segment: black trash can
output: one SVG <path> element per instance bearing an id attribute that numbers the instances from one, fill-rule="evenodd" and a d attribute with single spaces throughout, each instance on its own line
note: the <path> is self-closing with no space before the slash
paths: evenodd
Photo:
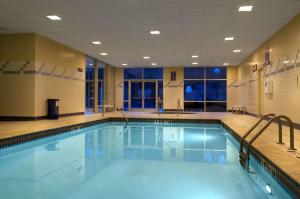
<path id="1" fill-rule="evenodd" d="M 46 100 L 48 101 L 48 114 L 47 118 L 50 119 L 58 119 L 59 115 L 59 99 L 50 99 Z"/>

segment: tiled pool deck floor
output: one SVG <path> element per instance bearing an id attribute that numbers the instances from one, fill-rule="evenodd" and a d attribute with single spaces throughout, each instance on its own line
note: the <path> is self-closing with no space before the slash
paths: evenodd
<path id="1" fill-rule="evenodd" d="M 300 155 L 300 130 L 295 130 L 295 147 L 298 151 L 291 153 L 287 151 L 289 144 L 289 128 L 283 126 L 283 137 L 284 145 L 280 145 L 276 144 L 278 137 L 278 126 L 275 124 L 269 127 L 264 134 L 261 135 L 253 144 L 254 148 L 270 160 L 295 181 L 300 185 L 300 160 L 295 156 Z M 76 116 L 64 117 L 57 120 L 20 121 L 0 122 L 0 139 L 2 139 L 41 131 L 88 122 L 109 118 L 119 118 L 123 116 L 119 112 L 107 113 L 106 112 L 103 118 L 102 113 Z M 258 120 L 258 118 L 246 115 L 238 115 L 230 113 L 209 113 L 183 114 L 178 116 L 175 114 L 166 114 L 160 115 L 143 112 L 129 112 L 125 114 L 130 118 L 152 118 L 175 119 L 212 119 L 221 120 L 224 124 L 228 126 L 236 133 L 240 136 L 243 136 Z M 256 128 L 260 130 L 260 127 Z"/>

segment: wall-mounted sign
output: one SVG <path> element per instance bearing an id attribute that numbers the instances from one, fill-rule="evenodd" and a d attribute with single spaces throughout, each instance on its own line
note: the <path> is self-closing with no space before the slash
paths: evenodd
<path id="1" fill-rule="evenodd" d="M 270 65 L 270 47 L 267 47 L 265 50 L 265 58 L 264 65 Z"/>
<path id="2" fill-rule="evenodd" d="M 252 66 L 252 71 L 253 73 L 257 71 L 257 64 L 256 64 Z"/>
<path id="3" fill-rule="evenodd" d="M 176 73 L 177 72 L 173 71 L 171 73 L 171 81 L 176 81 Z"/>
<path id="4" fill-rule="evenodd" d="M 81 68 L 77 68 L 78 73 L 79 72 L 83 72 L 83 69 Z"/>

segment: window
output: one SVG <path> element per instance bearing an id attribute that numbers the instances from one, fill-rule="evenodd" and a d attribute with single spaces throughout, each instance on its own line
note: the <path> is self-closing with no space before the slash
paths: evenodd
<path id="1" fill-rule="evenodd" d="M 163 69 L 161 68 L 144 68 L 143 71 L 144 77 L 142 78 L 147 79 L 163 79 Z"/>
<path id="2" fill-rule="evenodd" d="M 102 109 L 104 97 L 104 81 L 103 83 L 104 75 L 104 65 L 101 63 L 99 63 L 98 66 L 98 111 L 101 112 L 102 112 Z"/>
<path id="3" fill-rule="evenodd" d="M 211 80 L 207 80 L 206 83 L 206 101 L 226 101 L 226 80 L 221 80 L 217 81 Z"/>
<path id="4" fill-rule="evenodd" d="M 204 69 L 206 68 L 200 67 L 192 67 L 194 68 L 189 67 L 188 68 L 184 68 L 184 79 L 204 79 Z"/>
<path id="5" fill-rule="evenodd" d="M 125 68 L 124 71 L 124 110 L 135 109 L 154 109 L 162 107 L 163 97 L 163 68 Z"/>
<path id="6" fill-rule="evenodd" d="M 185 80 L 184 83 L 184 97 L 185 101 L 204 101 L 204 81 L 202 80 Z"/>
<path id="7" fill-rule="evenodd" d="M 88 112 L 92 112 L 94 107 L 94 71 L 94 65 L 93 67 L 94 60 L 89 58 L 87 58 L 86 61 L 86 69 L 85 73 L 86 77 L 85 76 L 86 82 L 86 86 L 85 84 L 86 89 L 85 90 L 85 103 L 86 111 Z"/>
<path id="8" fill-rule="evenodd" d="M 227 78 L 227 74 L 225 73 L 227 73 L 226 68 L 222 67 L 209 67 L 211 68 L 206 68 L 206 79 L 225 79 Z"/>
<path id="9" fill-rule="evenodd" d="M 226 77 L 227 79 L 226 71 L 226 67 L 197 67 L 193 68 L 189 67 L 184 69 L 184 111 L 197 111 L 218 112 L 222 112 L 227 110 L 227 84 Z"/>
<path id="10" fill-rule="evenodd" d="M 126 68 L 124 71 L 124 79 L 142 79 L 142 68 Z"/>
<path id="11" fill-rule="evenodd" d="M 89 112 L 93 112 L 95 103 L 98 105 L 98 110 L 101 111 L 102 111 L 102 105 L 104 97 L 103 79 L 104 75 L 103 73 L 104 67 L 105 66 L 101 63 L 95 62 L 97 61 L 89 57 L 87 57 L 86 60 L 86 95 L 85 99 L 86 111 Z M 98 75 L 98 100 L 99 101 L 95 102 L 94 95 L 95 91 L 94 93 L 95 86 L 94 84 L 95 82 L 95 75 Z M 98 71 L 95 72 L 94 64 L 97 63 L 98 65 Z"/>

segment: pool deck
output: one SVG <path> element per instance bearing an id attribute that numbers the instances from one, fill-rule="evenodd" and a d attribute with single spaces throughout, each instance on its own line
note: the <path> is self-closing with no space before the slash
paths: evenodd
<path id="1" fill-rule="evenodd" d="M 300 156 L 300 131 L 295 129 L 295 148 L 299 150 L 295 152 L 288 152 L 287 150 L 289 146 L 289 128 L 283 126 L 283 137 L 284 145 L 280 145 L 276 144 L 278 137 L 278 125 L 273 124 L 253 143 L 253 147 L 266 157 L 295 181 L 300 185 L 300 160 L 295 156 Z M 119 112 L 107 113 L 106 112 L 103 118 L 102 113 L 65 117 L 61 118 L 58 120 L 48 120 L 26 121 L 10 121 L 0 122 L 0 139 L 8 138 L 21 135 L 67 126 L 110 118 L 119 118 L 123 116 Z M 145 112 L 127 112 L 126 115 L 130 118 L 152 118 L 175 119 L 213 119 L 220 120 L 241 137 L 258 121 L 258 118 L 246 115 L 238 115 L 230 113 L 209 113 L 183 114 L 178 116 L 175 114 L 164 114 L 158 115 Z"/>

